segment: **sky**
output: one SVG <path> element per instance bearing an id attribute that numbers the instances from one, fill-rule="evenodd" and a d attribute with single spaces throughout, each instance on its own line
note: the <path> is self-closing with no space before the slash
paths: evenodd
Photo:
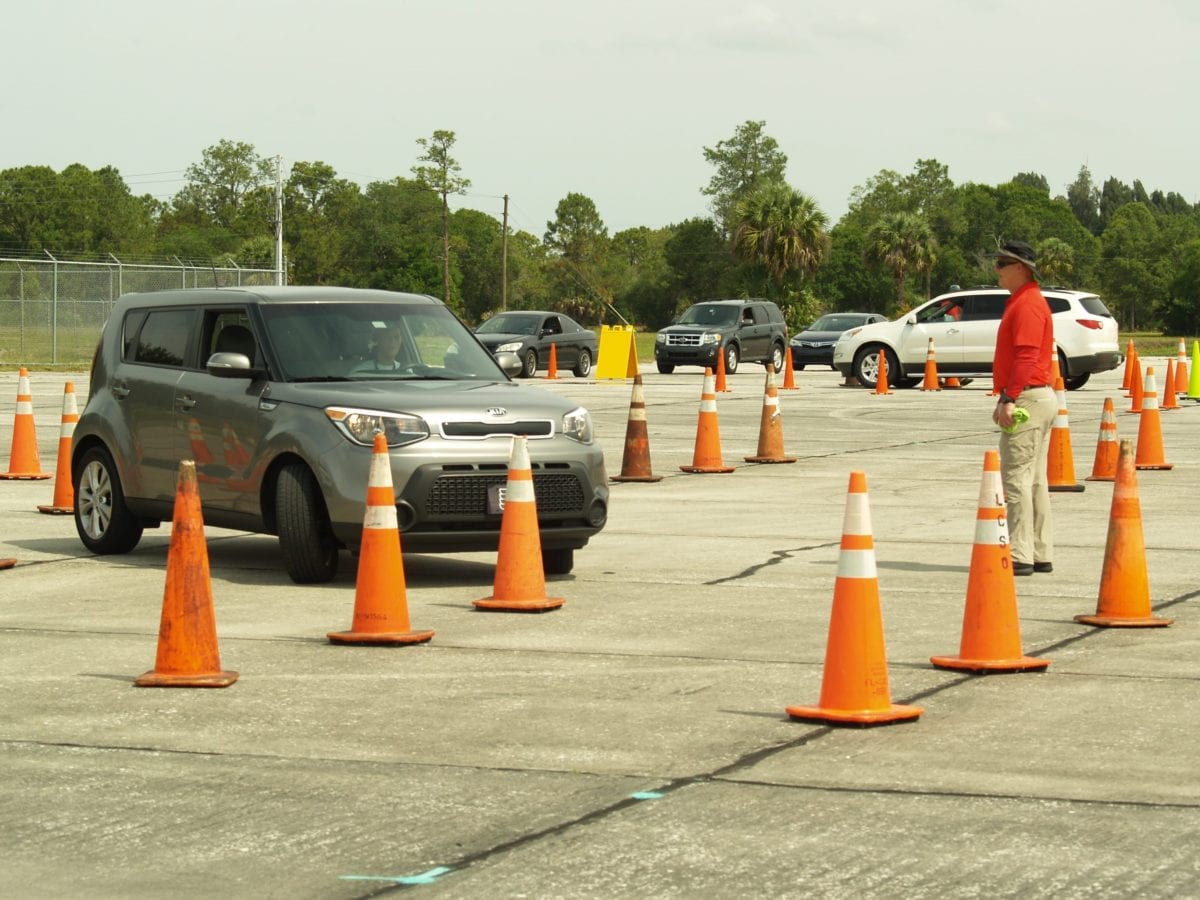
<path id="1" fill-rule="evenodd" d="M 715 171 L 703 155 L 747 121 L 761 121 L 788 158 L 787 181 L 814 198 L 833 223 L 845 213 L 853 190 L 884 169 L 910 173 L 919 159 L 937 159 L 955 183 L 1001 184 L 1020 172 L 1040 172 L 1059 195 L 1086 164 L 1097 186 L 1110 176 L 1200 201 L 1199 4 L 1183 0 L 1124 2 L 917 0 L 725 0 L 207 0 L 184 4 L 152 0 L 43 0 L 7 6 L 2 20 L 0 170 L 25 165 L 117 167 L 134 192 L 169 199 L 184 185 L 184 171 L 221 139 L 251 144 L 262 157 L 282 156 L 285 172 L 295 161 L 323 161 L 359 184 L 410 176 L 421 150 L 416 141 L 440 129 L 455 132 L 454 155 L 472 186 L 451 204 L 500 216 L 507 193 L 511 226 L 542 237 L 559 201 L 572 191 L 592 198 L 610 233 L 635 226 L 658 228 L 710 212 L 702 190 Z"/>

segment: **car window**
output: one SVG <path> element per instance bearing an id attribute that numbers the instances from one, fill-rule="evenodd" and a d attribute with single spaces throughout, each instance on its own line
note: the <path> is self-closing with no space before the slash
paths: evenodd
<path id="1" fill-rule="evenodd" d="M 1052 314 L 1060 313 L 1069 311 L 1070 307 L 1070 303 L 1067 299 L 1058 297 L 1047 297 L 1047 303 Z"/>
<path id="2" fill-rule="evenodd" d="M 962 303 L 964 298 L 948 298 L 939 302 L 932 303 L 917 312 L 917 322 L 922 323 L 953 322 L 961 319 L 963 314 Z"/>
<path id="3" fill-rule="evenodd" d="M 738 310 L 732 306 L 709 304 L 701 304 L 689 308 L 678 320 L 679 324 L 714 326 L 724 326 L 734 324 L 737 320 Z"/>
<path id="4" fill-rule="evenodd" d="M 1111 313 L 1100 297 L 1093 295 L 1080 297 L 1080 304 L 1090 314 L 1109 318 L 1113 318 Z"/>
<path id="5" fill-rule="evenodd" d="M 827 315 L 821 317 L 810 326 L 808 330 L 819 331 L 839 332 L 848 330 L 871 321 L 877 321 L 876 317 L 869 317 L 865 319 L 859 316 L 835 315 Z"/>
<path id="6" fill-rule="evenodd" d="M 490 318 L 478 326 L 475 333 L 484 334 L 498 334 L 502 333 L 532 335 L 536 333 L 540 323 L 540 318 L 536 316 L 501 314 Z"/>
<path id="7" fill-rule="evenodd" d="M 748 306 L 743 309 L 741 319 L 744 324 L 755 324 L 765 322 L 765 315 L 761 307 L 753 306 Z"/>
<path id="8" fill-rule="evenodd" d="M 202 343 L 201 362 L 206 361 L 213 353 L 222 352 L 240 353 L 247 356 L 253 366 L 258 358 L 258 346 L 245 308 L 234 310 L 208 310 L 205 314 L 202 330 Z"/>
<path id="9" fill-rule="evenodd" d="M 551 316 L 546 318 L 542 326 L 543 333 L 556 334 L 562 334 L 562 329 L 557 316 Z"/>
<path id="10" fill-rule="evenodd" d="M 123 334 L 122 339 L 123 347 L 122 360 L 131 361 L 135 358 L 136 346 L 136 338 L 139 330 L 148 312 L 144 309 L 135 309 L 128 312 L 123 323 Z"/>
<path id="11" fill-rule="evenodd" d="M 146 364 L 182 367 L 185 363 L 192 324 L 196 312 L 190 308 L 173 308 L 173 309 L 149 311 L 138 335 L 133 361 Z"/>
<path id="12" fill-rule="evenodd" d="M 974 295 L 967 298 L 964 304 L 962 319 L 969 321 L 975 321 L 998 320 L 1002 317 L 1007 300 L 1007 296 L 1001 295 Z"/>

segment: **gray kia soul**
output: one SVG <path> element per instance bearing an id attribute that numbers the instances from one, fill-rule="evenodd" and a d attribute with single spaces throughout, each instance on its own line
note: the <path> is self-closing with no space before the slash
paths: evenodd
<path id="1" fill-rule="evenodd" d="M 130 552 L 145 529 L 171 519 L 179 460 L 195 459 L 205 522 L 210 525 L 278 535 L 285 568 L 296 583 L 328 581 L 337 571 L 339 548 L 358 548 L 373 439 L 378 430 L 388 438 L 404 550 L 438 552 L 496 549 L 512 436 L 528 436 L 545 570 L 558 575 L 571 571 L 574 553 L 606 523 L 608 491 L 604 465 L 587 410 L 551 392 L 510 382 L 493 357 L 440 301 L 428 296 L 330 287 L 260 287 L 169 291 L 126 295 L 117 301 L 101 335 L 92 368 L 89 398 L 74 432 L 72 462 L 77 533 L 88 550 L 101 554 Z"/>

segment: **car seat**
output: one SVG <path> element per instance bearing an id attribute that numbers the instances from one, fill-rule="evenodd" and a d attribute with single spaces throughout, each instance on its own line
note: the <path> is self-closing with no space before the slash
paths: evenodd
<path id="1" fill-rule="evenodd" d="M 243 354 L 253 363 L 255 358 L 256 350 L 256 341 L 251 331 L 246 327 L 234 324 L 225 326 L 219 333 L 216 341 L 215 352 L 226 352 Z"/>

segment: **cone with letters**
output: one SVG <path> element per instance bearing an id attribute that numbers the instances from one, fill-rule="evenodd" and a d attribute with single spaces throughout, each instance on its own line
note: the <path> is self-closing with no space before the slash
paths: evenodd
<path id="1" fill-rule="evenodd" d="M 1142 522 L 1132 440 L 1122 439 L 1112 502 L 1096 613 L 1092 615 L 1076 615 L 1075 622 L 1102 627 L 1162 627 L 1170 625 L 1174 620 L 1152 616 Z"/>
<path id="2" fill-rule="evenodd" d="M 693 461 L 690 466 L 680 466 L 681 471 L 692 473 L 727 473 L 735 471 L 735 467 L 725 466 L 722 458 L 715 392 L 712 371 L 706 367 L 694 449 Z"/>
<path id="3" fill-rule="evenodd" d="M 27 371 L 24 367 L 19 369 L 18 385 L 9 466 L 8 470 L 0 475 L 0 479 L 11 480 L 42 480 L 51 478 L 50 473 L 43 473 L 40 466 L 29 376 Z"/>
<path id="4" fill-rule="evenodd" d="M 1164 456 L 1160 414 L 1157 397 L 1157 387 L 1154 368 L 1147 366 L 1142 401 L 1142 411 L 1139 423 L 1135 467 L 1140 470 L 1170 470 L 1174 466 L 1165 461 Z"/>
<path id="5" fill-rule="evenodd" d="M 1053 422 L 1049 439 L 1047 466 L 1047 487 L 1050 492 L 1082 492 L 1086 487 L 1076 481 L 1070 432 L 1065 385 L 1060 374 L 1055 380 L 1055 391 L 1058 402 L 1058 412 Z"/>
<path id="6" fill-rule="evenodd" d="M 934 342 L 933 338 L 929 337 L 927 345 L 927 354 L 924 371 L 924 378 L 921 387 L 921 391 L 940 391 L 942 388 L 938 378 Z"/>
<path id="7" fill-rule="evenodd" d="M 564 605 L 565 599 L 547 597 L 536 508 L 534 485 L 527 441 L 523 434 L 513 437 L 501 524 L 498 554 L 492 595 L 472 602 L 475 608 L 488 611 L 543 612 L 556 609 Z"/>
<path id="8" fill-rule="evenodd" d="M 642 378 L 640 373 L 634 376 L 632 395 L 628 417 L 621 473 L 610 480 L 617 482 L 656 482 L 662 480 L 662 476 L 656 476 L 652 473 L 647 426 L 647 421 Z"/>
<path id="9" fill-rule="evenodd" d="M 53 497 L 50 505 L 39 505 L 37 508 L 40 513 L 61 515 L 74 513 L 74 494 L 71 469 L 71 448 L 73 435 L 79 416 L 73 382 L 69 380 L 65 384 Z"/>
<path id="10" fill-rule="evenodd" d="M 327 633 L 328 641 L 337 644 L 396 646 L 427 642 L 435 635 L 433 630 L 412 630 L 410 622 L 390 457 L 385 436 L 381 433 L 375 433 L 366 490 L 366 502 L 357 569 L 354 612 L 350 631 Z"/>
<path id="11" fill-rule="evenodd" d="M 987 450 L 985 455 L 959 651 L 959 656 L 931 657 L 932 664 L 940 668 L 979 672 L 1026 671 L 1044 669 L 1049 665 L 1049 660 L 1025 656 L 1022 650 L 999 455 L 996 450 Z"/>
<path id="12" fill-rule="evenodd" d="M 792 719 L 863 726 L 914 720 L 923 713 L 922 707 L 891 704 L 866 477 L 862 471 L 853 471 L 850 478 L 828 636 L 821 693 L 818 706 L 789 706 L 785 710 Z"/>
<path id="13" fill-rule="evenodd" d="M 144 687 L 227 687 L 237 680 L 238 672 L 221 670 L 217 638 L 208 559 L 195 464 L 191 459 L 180 462 L 166 572 L 166 577 L 155 668 L 135 679 L 134 685 Z"/>
<path id="14" fill-rule="evenodd" d="M 761 463 L 795 463 L 797 458 L 784 456 L 782 428 L 782 418 L 773 364 L 768 362 L 758 443 L 756 455 L 743 458 L 748 462 Z"/>
<path id="15" fill-rule="evenodd" d="M 1106 397 L 1104 402 L 1092 472 L 1085 480 L 1092 481 L 1113 481 L 1115 477 L 1119 453 L 1117 430 L 1114 405 L 1112 397 Z"/>

